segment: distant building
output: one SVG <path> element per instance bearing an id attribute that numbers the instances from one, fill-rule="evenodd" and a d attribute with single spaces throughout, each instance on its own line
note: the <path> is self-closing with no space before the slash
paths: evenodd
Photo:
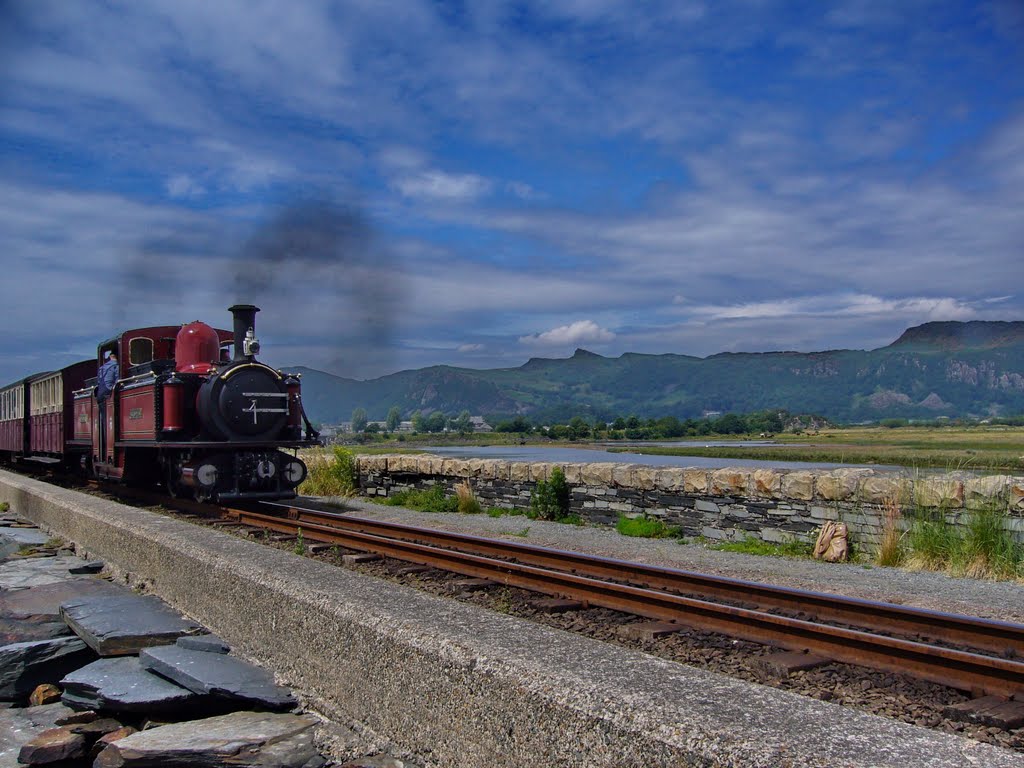
<path id="1" fill-rule="evenodd" d="M 479 416 L 471 416 L 470 420 L 473 426 L 473 432 L 492 432 L 493 430 L 492 426 L 487 423 L 483 417 Z"/>

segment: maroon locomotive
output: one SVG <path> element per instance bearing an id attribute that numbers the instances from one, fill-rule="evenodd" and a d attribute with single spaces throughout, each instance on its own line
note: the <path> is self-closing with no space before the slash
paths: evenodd
<path id="1" fill-rule="evenodd" d="M 256 306 L 239 304 L 230 308 L 234 318 L 234 332 L 216 329 L 198 321 L 182 326 L 159 326 L 126 331 L 98 346 L 96 361 L 84 361 L 57 371 L 33 375 L 0 390 L 0 457 L 38 459 L 83 465 L 93 476 L 138 484 L 163 484 L 170 493 L 210 500 L 293 498 L 307 471 L 293 450 L 320 444 L 302 409 L 299 378 L 256 361 L 260 346 L 254 332 Z M 119 378 L 104 409 L 99 408 L 95 375 L 98 364 L 108 352 L 116 352 L 120 361 Z"/>

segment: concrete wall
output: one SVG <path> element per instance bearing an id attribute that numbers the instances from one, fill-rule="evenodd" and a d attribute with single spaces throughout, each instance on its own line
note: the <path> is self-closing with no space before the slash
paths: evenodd
<path id="1" fill-rule="evenodd" d="M 527 508 L 537 481 L 549 479 L 552 467 L 561 466 L 571 490 L 570 510 L 591 523 L 614 525 L 619 515 L 655 517 L 682 529 L 684 536 L 731 540 L 753 537 L 772 542 L 795 540 L 813 541 L 824 520 L 847 522 L 854 542 L 866 547 L 878 543 L 886 504 L 894 501 L 904 513 L 899 524 L 906 528 L 911 510 L 945 516 L 953 523 L 962 523 L 973 509 L 996 507 L 1007 512 L 1006 526 L 1019 540 L 1024 541 L 1024 478 L 1003 476 L 969 477 L 945 474 L 914 478 L 866 469 L 796 470 L 667 468 L 615 463 L 573 464 L 529 463 L 479 459 L 461 460 L 422 455 L 360 456 L 357 464 L 361 489 L 366 495 L 383 496 L 406 489 L 423 489 L 441 482 L 451 494 L 455 485 L 468 479 L 483 506 Z"/>

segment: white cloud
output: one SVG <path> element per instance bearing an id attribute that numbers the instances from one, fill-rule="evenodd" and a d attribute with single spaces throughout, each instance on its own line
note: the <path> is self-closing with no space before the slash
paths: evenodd
<path id="1" fill-rule="evenodd" d="M 451 174 L 438 170 L 430 170 L 401 178 L 395 182 L 395 186 L 404 196 L 408 197 L 439 201 L 469 201 L 483 196 L 490 190 L 491 184 L 488 180 L 474 174 Z"/>
<path id="2" fill-rule="evenodd" d="M 614 333 L 601 327 L 592 320 L 581 320 L 568 325 L 557 327 L 542 333 L 525 336 L 518 338 L 520 343 L 533 346 L 558 346 L 590 343 L 601 344 L 613 341 L 616 337 Z"/>
<path id="3" fill-rule="evenodd" d="M 173 198 L 183 198 L 202 196 L 206 192 L 205 188 L 187 174 L 178 174 L 167 179 L 165 187 L 169 196 Z"/>
<path id="4" fill-rule="evenodd" d="M 977 317 L 978 312 L 970 303 L 951 297 L 923 297 L 885 298 L 864 294 L 827 294 L 814 296 L 727 305 L 686 306 L 683 311 L 687 314 L 707 321 L 720 320 L 739 320 L 811 317 L 825 316 L 850 318 L 854 317 L 887 316 L 906 318 L 917 318 L 921 321 L 936 320 L 969 320 Z M 989 300 L 983 299 L 978 302 L 983 303 Z"/>
<path id="5" fill-rule="evenodd" d="M 519 198 L 525 200 L 538 200 L 547 197 L 536 190 L 531 186 L 523 182 L 515 181 L 511 181 L 506 183 L 505 187 L 510 193 Z"/>
<path id="6" fill-rule="evenodd" d="M 478 343 L 466 343 L 458 346 L 457 351 L 461 353 L 471 353 L 480 352 L 485 349 L 485 345 Z"/>

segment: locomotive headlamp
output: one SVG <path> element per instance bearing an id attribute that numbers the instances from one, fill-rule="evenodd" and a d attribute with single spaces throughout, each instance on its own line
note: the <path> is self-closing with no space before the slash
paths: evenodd
<path id="1" fill-rule="evenodd" d="M 258 340 L 255 336 L 254 330 L 251 326 L 247 331 L 243 343 L 243 353 L 247 356 L 251 356 L 259 354 L 260 350 L 260 344 Z"/>
<path id="2" fill-rule="evenodd" d="M 197 483 L 204 488 L 210 488 L 216 485 L 218 477 L 218 468 L 213 464 L 207 463 L 199 466 L 195 471 L 194 476 Z"/>
<path id="3" fill-rule="evenodd" d="M 306 467 L 303 462 L 297 460 L 293 460 L 285 464 L 283 471 L 284 477 L 289 484 L 294 487 L 299 485 L 305 480 L 307 472 Z"/>

